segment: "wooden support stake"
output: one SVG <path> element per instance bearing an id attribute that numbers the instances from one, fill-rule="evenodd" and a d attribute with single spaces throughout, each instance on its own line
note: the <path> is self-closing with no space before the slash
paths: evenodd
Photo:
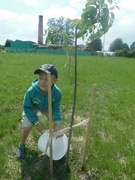
<path id="1" fill-rule="evenodd" d="M 90 124 L 92 120 L 94 105 L 95 99 L 96 85 L 97 84 L 93 84 L 92 90 L 92 94 L 90 107 L 89 120 L 87 124 L 87 129 L 85 143 L 83 156 L 83 160 L 82 169 L 83 169 L 85 164 L 86 158 L 86 156 L 87 152 L 86 152 L 88 148 L 89 139 L 90 133 Z"/>
<path id="2" fill-rule="evenodd" d="M 53 155 L 52 140 L 52 102 L 51 87 L 51 76 L 50 72 L 47 72 L 48 87 L 48 106 L 49 120 L 49 133 L 50 145 L 49 143 L 50 147 L 50 173 L 52 177 L 53 175 Z"/>

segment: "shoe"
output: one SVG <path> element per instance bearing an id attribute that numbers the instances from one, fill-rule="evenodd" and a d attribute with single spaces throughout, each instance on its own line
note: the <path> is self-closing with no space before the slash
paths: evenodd
<path id="1" fill-rule="evenodd" d="M 24 159 L 26 155 L 26 150 L 25 146 L 20 146 L 18 149 L 17 153 L 16 154 L 17 158 L 20 160 Z"/>

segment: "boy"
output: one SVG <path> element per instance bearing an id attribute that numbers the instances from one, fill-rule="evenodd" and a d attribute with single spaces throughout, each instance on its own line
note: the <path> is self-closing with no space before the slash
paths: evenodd
<path id="1" fill-rule="evenodd" d="M 52 99 L 52 116 L 54 124 L 53 127 L 53 131 L 55 132 L 59 130 L 60 130 L 60 124 L 62 117 L 60 111 L 60 107 L 61 97 L 62 95 L 60 90 L 55 84 L 58 78 L 58 72 L 56 68 L 56 67 L 51 64 L 43 64 L 39 69 L 35 70 L 34 74 L 38 74 L 39 77 L 33 82 L 31 87 L 27 90 L 24 100 L 22 119 L 22 129 L 21 133 L 20 144 L 16 155 L 18 159 L 24 159 L 26 154 L 25 146 L 25 142 L 33 126 L 35 125 L 38 131 L 42 133 L 44 133 L 45 129 L 44 127 L 39 120 L 37 115 L 38 111 L 42 113 L 47 117 L 48 117 L 48 87 L 47 76 L 47 72 L 48 70 L 51 74 L 51 81 L 52 87 L 51 85 Z"/>

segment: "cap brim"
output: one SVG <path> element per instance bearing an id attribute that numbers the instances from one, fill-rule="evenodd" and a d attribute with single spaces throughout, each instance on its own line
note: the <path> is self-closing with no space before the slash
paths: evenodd
<path id="1" fill-rule="evenodd" d="M 39 74 L 39 72 L 43 71 L 39 69 L 38 69 L 34 71 L 34 74 Z"/>
<path id="2" fill-rule="evenodd" d="M 48 73 L 50 71 L 47 70 L 46 70 L 39 69 L 35 70 L 34 74 L 39 74 L 41 72 Z M 50 73 L 51 73 L 52 72 L 50 72 Z"/>

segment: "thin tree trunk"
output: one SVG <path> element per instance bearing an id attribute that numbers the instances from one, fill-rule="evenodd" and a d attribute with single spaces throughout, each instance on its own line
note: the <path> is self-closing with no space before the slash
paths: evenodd
<path id="1" fill-rule="evenodd" d="M 75 109 L 76 103 L 76 99 L 77 85 L 77 28 L 76 26 L 75 33 L 75 64 L 74 69 L 75 67 L 75 72 L 73 73 L 75 73 L 74 88 L 74 94 L 73 105 L 72 112 L 71 121 L 69 134 L 68 147 L 67 154 L 66 167 L 69 172 L 69 155 L 70 147 L 72 132 L 72 128 L 74 120 Z"/>

